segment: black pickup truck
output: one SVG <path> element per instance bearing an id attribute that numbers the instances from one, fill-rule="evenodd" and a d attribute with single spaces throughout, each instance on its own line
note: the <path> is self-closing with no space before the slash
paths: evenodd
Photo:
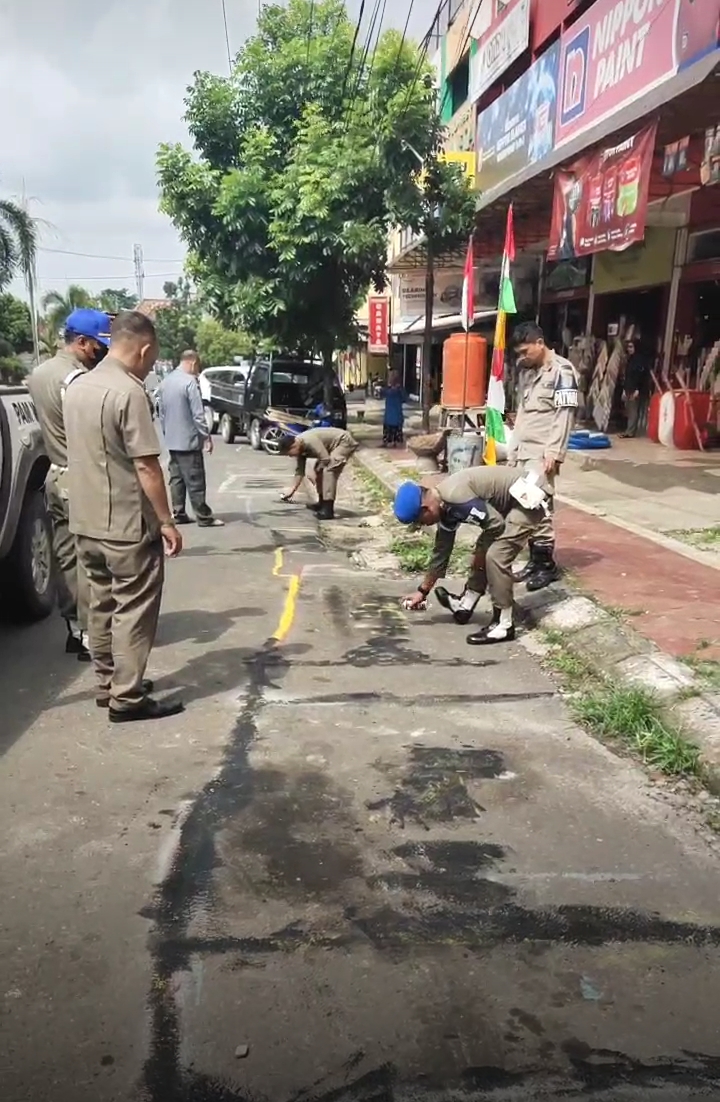
<path id="1" fill-rule="evenodd" d="M 324 386 L 323 369 L 320 364 L 289 357 L 273 357 L 255 361 L 245 379 L 240 376 L 210 379 L 210 407 L 219 418 L 220 433 L 225 443 L 233 443 L 237 435 L 245 434 L 256 451 L 262 448 L 265 434 L 272 425 L 267 416 L 270 408 L 278 409 L 292 416 L 305 419 L 323 399 Z M 334 425 L 346 429 L 347 413 L 345 400 L 338 378 L 334 376 L 331 416 Z"/>

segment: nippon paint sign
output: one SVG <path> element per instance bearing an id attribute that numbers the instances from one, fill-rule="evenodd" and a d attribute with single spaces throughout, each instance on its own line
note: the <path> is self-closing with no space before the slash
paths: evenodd
<path id="1" fill-rule="evenodd" d="M 530 0 L 511 0 L 506 4 L 498 3 L 498 10 L 489 27 L 477 42 L 477 48 L 470 61 L 469 96 L 471 102 L 475 103 L 529 46 L 530 38 Z"/>

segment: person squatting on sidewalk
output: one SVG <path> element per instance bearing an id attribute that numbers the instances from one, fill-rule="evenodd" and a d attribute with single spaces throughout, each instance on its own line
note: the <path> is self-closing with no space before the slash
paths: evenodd
<path id="1" fill-rule="evenodd" d="M 176 524 L 190 524 L 190 519 L 186 511 L 186 498 L 189 497 L 199 527 L 221 527 L 225 522 L 215 517 L 206 500 L 206 477 L 203 451 L 212 452 L 212 439 L 207 426 L 198 379 L 200 362 L 196 352 L 189 350 L 183 353 L 179 364 L 160 384 L 157 401 L 158 414 L 165 443 L 170 455 L 169 470 L 169 482 L 173 516 Z"/>
<path id="2" fill-rule="evenodd" d="M 317 506 L 313 506 L 319 520 L 333 520 L 334 508 L 338 482 L 346 464 L 358 448 L 358 443 L 348 431 L 336 428 L 311 429 L 296 436 L 288 435 L 281 438 L 279 445 L 279 454 L 297 458 L 295 478 L 291 489 L 281 497 L 283 501 L 290 502 L 305 478 L 308 458 L 315 459 L 315 477 L 319 502 Z"/>
<path id="3" fill-rule="evenodd" d="M 555 558 L 555 539 L 552 515 L 552 501 L 555 480 L 566 457 L 569 439 L 574 425 L 578 404 L 578 377 L 573 365 L 546 345 L 542 329 L 533 322 L 518 325 L 513 334 L 513 344 L 521 371 L 519 385 L 519 403 L 507 459 L 507 466 L 526 468 L 540 464 L 551 487 L 551 511 L 530 540 L 530 557 L 527 567 L 519 573 L 516 580 L 526 581 L 528 591 L 541 590 L 559 579 L 560 571 Z"/>
<path id="4" fill-rule="evenodd" d="M 460 524 L 471 524 L 481 529 L 475 548 L 470 575 L 462 595 L 455 596 L 442 586 L 434 590 L 439 603 L 452 612 L 456 623 L 464 625 L 468 623 L 481 596 L 489 589 L 494 615 L 490 625 L 469 636 L 467 642 L 472 645 L 488 645 L 514 639 L 513 606 L 513 563 L 530 539 L 534 538 L 548 516 L 551 486 L 540 469 L 527 471 L 525 476 L 505 467 L 485 466 L 464 470 L 443 479 L 434 487 L 424 487 L 412 482 L 402 483 L 396 494 L 394 508 L 396 518 L 403 524 L 437 525 L 436 538 L 429 570 L 416 592 L 405 599 L 405 608 L 418 609 L 423 607 L 436 582 L 446 574 Z"/>
<path id="5" fill-rule="evenodd" d="M 93 369 L 106 356 L 110 338 L 110 318 L 106 313 L 93 309 L 77 309 L 68 316 L 64 329 L 64 346 L 55 356 L 36 367 L 28 378 L 27 383 L 41 427 L 45 450 L 51 462 L 45 483 L 46 504 L 52 527 L 52 543 L 56 572 L 59 610 L 67 625 L 66 653 L 77 655 L 78 661 L 91 661 L 87 641 L 88 593 L 87 578 L 78 557 L 76 539 L 69 527 L 68 453 L 64 414 L 64 398 L 67 387 L 76 377 Z"/>

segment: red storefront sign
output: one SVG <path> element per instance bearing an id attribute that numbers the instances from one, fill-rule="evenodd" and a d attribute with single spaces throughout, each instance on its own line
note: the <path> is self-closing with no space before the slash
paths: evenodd
<path id="1" fill-rule="evenodd" d="M 596 0 L 586 15 L 565 32 L 561 39 L 560 90 L 556 137 L 559 145 L 614 114 L 646 92 L 650 91 L 717 48 L 720 17 L 720 0 Z"/>
<path id="2" fill-rule="evenodd" d="M 619 145 L 599 148 L 567 168 L 556 172 L 548 260 L 575 258 L 610 249 L 622 249 L 644 238 L 657 123 L 653 123 Z"/>
<path id="3" fill-rule="evenodd" d="M 386 354 L 389 350 L 389 300 L 384 297 L 377 297 L 371 296 L 368 303 L 369 311 L 368 344 L 368 351 L 372 354 Z"/>

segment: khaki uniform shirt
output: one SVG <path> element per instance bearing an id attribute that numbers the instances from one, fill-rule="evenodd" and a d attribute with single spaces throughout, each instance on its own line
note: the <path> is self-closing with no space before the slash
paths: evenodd
<path id="1" fill-rule="evenodd" d="M 505 529 L 505 520 L 514 509 L 521 512 L 524 518 L 539 520 L 543 514 L 539 512 L 536 517 L 525 510 L 510 493 L 510 489 L 520 476 L 517 470 L 503 466 L 480 466 L 458 472 L 438 482 L 436 489 L 446 508 L 437 526 L 435 542 L 429 572 L 438 576 L 444 576 L 450 561 L 458 528 L 463 522 L 481 528 L 480 538 L 486 547 L 502 535 Z M 544 477 L 538 483 L 546 493 L 551 493 L 551 486 Z"/>
<path id="2" fill-rule="evenodd" d="M 521 374 L 519 390 L 520 400 L 507 461 L 519 463 L 551 457 L 561 464 L 565 458 L 569 439 L 573 428 L 578 404 L 578 377 L 572 363 L 554 353 L 548 364 L 540 370 L 527 369 Z"/>
<path id="3" fill-rule="evenodd" d="M 298 437 L 302 447 L 302 453 L 297 457 L 296 476 L 304 476 L 308 459 L 315 459 L 317 468 L 322 469 L 331 465 L 333 458 L 346 462 L 357 448 L 357 444 L 351 434 L 344 430 L 336 428 L 320 428 L 307 430 Z M 337 455 L 333 456 L 334 451 Z"/>
<path id="4" fill-rule="evenodd" d="M 64 382 L 76 372 L 88 371 L 73 354 L 66 350 L 60 350 L 55 356 L 36 367 L 28 377 L 27 383 L 36 411 L 42 432 L 45 449 L 52 464 L 64 468 L 68 466 L 66 433 L 64 418 Z"/>
<path id="5" fill-rule="evenodd" d="M 134 465 L 135 459 L 160 455 L 161 450 L 151 411 L 149 399 L 141 383 L 132 376 L 111 356 L 107 356 L 98 367 L 73 381 L 66 391 L 64 408 L 68 442 L 70 518 L 70 529 L 75 534 L 108 541 L 137 542 L 148 532 L 153 538 L 159 535 L 159 522 L 149 501 L 142 490 Z"/>

